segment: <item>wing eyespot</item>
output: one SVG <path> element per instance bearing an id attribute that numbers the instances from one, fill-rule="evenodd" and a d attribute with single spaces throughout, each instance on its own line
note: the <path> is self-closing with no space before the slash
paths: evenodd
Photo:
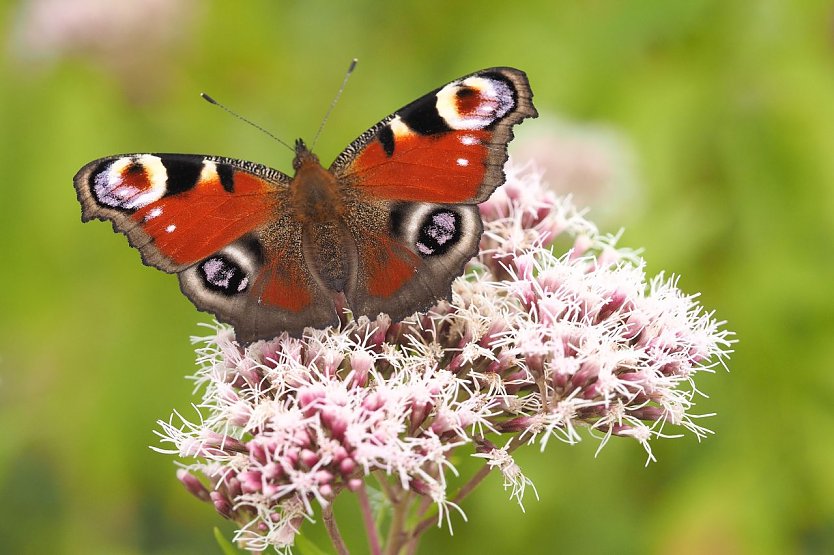
<path id="1" fill-rule="evenodd" d="M 211 290 L 226 295 L 234 295 L 242 293 L 246 291 L 249 285 L 249 277 L 242 267 L 234 262 L 229 257 L 221 255 L 216 255 L 205 260 L 198 265 L 198 272 L 205 286 Z"/>
<path id="2" fill-rule="evenodd" d="M 425 215 L 421 221 L 415 246 L 418 253 L 424 257 L 443 255 L 460 240 L 462 228 L 460 214 L 450 209 L 440 208 L 432 211 Z"/>
<path id="3" fill-rule="evenodd" d="M 261 244 L 254 236 L 250 235 L 242 238 L 198 263 L 195 267 L 196 273 L 205 289 L 213 293 L 228 297 L 239 295 L 248 291 L 254 282 L 253 277 L 263 262 L 263 252 Z"/>

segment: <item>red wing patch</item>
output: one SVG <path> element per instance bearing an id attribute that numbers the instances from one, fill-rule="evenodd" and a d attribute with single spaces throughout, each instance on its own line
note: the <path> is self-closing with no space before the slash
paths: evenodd
<path id="1" fill-rule="evenodd" d="M 190 264 L 208 256 L 267 221 L 272 214 L 277 202 L 270 190 L 255 191 L 253 180 L 257 179 L 238 172 L 235 176 L 235 184 L 240 183 L 247 192 L 226 192 L 218 180 L 202 182 L 189 191 L 165 197 L 136 211 L 132 217 L 154 241 L 160 252 L 177 264 Z"/>
<path id="2" fill-rule="evenodd" d="M 442 203 L 457 203 L 469 201 L 478 193 L 486 172 L 485 163 L 489 154 L 487 145 L 491 132 L 471 129 L 471 131 L 452 131 L 435 135 L 424 135 L 409 133 L 397 136 L 393 153 L 389 157 L 381 141 L 372 141 L 357 157 L 349 170 L 350 176 L 356 186 L 377 198 Z"/>
<path id="3" fill-rule="evenodd" d="M 301 312 L 311 304 L 312 296 L 309 285 L 305 281 L 300 268 L 289 268 L 283 257 L 283 252 L 276 256 L 277 260 L 267 264 L 262 270 L 255 282 L 255 291 L 260 291 L 259 300 L 261 304 L 295 313 Z"/>
<path id="4" fill-rule="evenodd" d="M 392 296 L 404 286 L 409 280 L 413 278 L 421 262 L 418 256 L 395 240 L 387 236 L 379 235 L 359 246 L 360 254 L 367 280 L 367 291 L 371 296 L 386 298 Z"/>

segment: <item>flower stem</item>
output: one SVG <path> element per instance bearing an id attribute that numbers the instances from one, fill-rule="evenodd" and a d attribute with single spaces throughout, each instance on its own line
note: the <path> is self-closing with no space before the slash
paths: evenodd
<path id="1" fill-rule="evenodd" d="M 490 472 L 492 468 L 485 465 L 460 489 L 452 502 L 457 503 L 468 495 Z M 425 518 L 417 524 L 411 532 L 410 537 L 415 539 L 420 535 L 432 524 L 437 520 L 436 514 Z"/>
<path id="2" fill-rule="evenodd" d="M 381 550 L 378 533 L 371 508 L 364 482 L 363 485 L 356 492 L 358 497 L 362 515 L 370 550 L 372 555 L 381 555 Z"/>
<path id="3" fill-rule="evenodd" d="M 395 555 L 399 552 L 407 537 L 404 526 L 411 499 L 410 492 L 404 491 L 399 497 L 391 500 L 393 505 L 393 511 L 392 518 L 386 543 L 385 555 Z"/>
<path id="4" fill-rule="evenodd" d="M 339 530 L 333 514 L 332 503 L 329 503 L 322 508 L 322 516 L 329 536 L 334 547 L 339 555 L 349 555 L 349 552 Z"/>
<path id="5" fill-rule="evenodd" d="M 388 500 L 393 503 L 393 502 L 397 494 L 393 490 L 391 486 L 388 482 L 385 473 L 378 470 L 373 473 L 383 493 Z"/>
<path id="6" fill-rule="evenodd" d="M 467 483 L 462 486 L 454 498 L 453 503 L 458 504 L 464 500 L 486 477 L 494 468 L 488 465 L 484 465 Z M 430 525 L 436 521 L 436 515 L 432 515 L 423 519 L 414 527 L 409 535 L 409 543 L 416 540 Z M 506 451 L 509 453 L 525 442 L 515 435 L 506 447 Z"/>
<path id="7" fill-rule="evenodd" d="M 406 545 L 406 555 L 415 555 L 419 544 L 419 537 L 410 533 Z M 420 504 L 416 514 L 417 514 L 418 518 L 423 516 L 428 511 L 432 504 L 431 498 L 424 497 Z"/>

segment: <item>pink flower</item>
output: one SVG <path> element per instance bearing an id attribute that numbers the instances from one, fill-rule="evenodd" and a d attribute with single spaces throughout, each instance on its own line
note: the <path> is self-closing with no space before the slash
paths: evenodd
<path id="1" fill-rule="evenodd" d="M 732 343 L 730 332 L 664 275 L 646 279 L 641 258 L 616 246 L 616 237 L 601 235 L 569 201 L 546 190 L 538 174 L 509 165 L 507 183 L 480 207 L 486 224 L 480 255 L 454 283 L 452 299 L 397 324 L 386 317 L 350 321 L 340 329 L 310 330 L 300 341 L 286 336 L 240 348 L 228 327 L 215 324 L 209 336 L 196 339 L 200 369 L 194 379 L 203 391 L 196 423 L 177 416 L 160 424 L 159 437 L 171 447 L 165 451 L 191 460 L 179 477 L 195 496 L 213 502 L 219 513 L 241 525 L 236 538 L 246 549 L 286 548 L 319 504 L 327 521 L 332 498 L 348 489 L 366 500 L 365 481 L 372 476 L 383 482 L 383 493 L 392 507 L 421 521 L 401 536 L 416 539 L 429 522 L 449 522 L 470 486 L 457 493 L 449 491 L 448 473 L 457 474 L 450 455 L 466 448 L 485 461 L 485 471 L 496 467 L 519 505 L 527 486 L 534 487 L 509 454 L 519 445 L 536 441 L 543 450 L 553 437 L 569 444 L 581 441 L 583 427 L 600 438 L 600 448 L 614 435 L 639 441 L 652 460 L 651 441 L 677 427 L 703 437 L 710 432 L 696 423 L 694 377 L 724 362 Z M 562 255 L 553 254 L 556 240 L 574 245 Z M 365 514 L 370 536 L 374 537 L 374 515 Z M 434 503 L 437 517 L 428 513 Z"/>

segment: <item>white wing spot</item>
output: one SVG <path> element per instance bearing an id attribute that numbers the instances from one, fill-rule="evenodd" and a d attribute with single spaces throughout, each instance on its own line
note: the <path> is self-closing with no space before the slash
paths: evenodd
<path id="1" fill-rule="evenodd" d="M 390 128 L 392 132 L 396 138 L 403 138 L 413 134 L 412 130 L 408 126 L 399 116 L 395 116 L 389 124 Z"/>
<path id="2" fill-rule="evenodd" d="M 457 161 L 456 161 L 459 166 L 465 167 L 469 165 L 469 160 L 464 158 L 458 158 Z"/>
<path id="3" fill-rule="evenodd" d="M 423 254 L 428 255 L 434 254 L 432 253 L 435 251 L 421 242 L 417 242 L 416 244 L 417 250 Z"/>
<path id="4" fill-rule="evenodd" d="M 218 258 L 211 258 L 203 264 L 203 270 L 207 281 L 213 285 L 224 288 L 228 288 L 231 279 L 234 274 L 234 269 L 224 263 L 224 261 Z"/>
<path id="5" fill-rule="evenodd" d="M 171 233 L 176 230 L 176 225 L 172 224 L 169 224 L 165 229 L 165 230 L 167 233 Z"/>
<path id="6" fill-rule="evenodd" d="M 461 144 L 469 146 L 479 144 L 479 140 L 475 137 L 471 135 L 463 135 L 460 139 Z"/>
<path id="7" fill-rule="evenodd" d="M 208 182 L 215 179 L 217 176 L 217 167 L 215 162 L 208 160 L 203 160 L 203 166 L 199 178 L 198 182 Z"/>
<path id="8" fill-rule="evenodd" d="M 145 215 L 145 216 L 143 221 L 147 222 L 148 221 L 156 218 L 162 215 L 163 211 L 161 207 L 156 207 L 152 209 Z"/>

